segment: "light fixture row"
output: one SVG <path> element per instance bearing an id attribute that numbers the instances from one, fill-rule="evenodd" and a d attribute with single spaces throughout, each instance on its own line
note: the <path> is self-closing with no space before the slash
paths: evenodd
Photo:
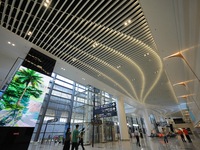
<path id="1" fill-rule="evenodd" d="M 8 43 L 10 45 L 15 46 L 15 44 L 10 42 L 9 40 Z"/>

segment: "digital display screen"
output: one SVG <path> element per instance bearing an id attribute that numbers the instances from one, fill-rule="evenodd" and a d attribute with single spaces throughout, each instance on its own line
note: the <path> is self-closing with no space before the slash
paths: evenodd
<path id="1" fill-rule="evenodd" d="M 51 79 L 51 77 L 45 75 L 33 70 L 23 67 L 22 65 L 16 73 L 9 85 L 3 94 L 0 100 L 0 127 L 2 126 L 15 127 L 35 127 L 40 111 L 45 95 L 48 91 L 48 86 Z"/>

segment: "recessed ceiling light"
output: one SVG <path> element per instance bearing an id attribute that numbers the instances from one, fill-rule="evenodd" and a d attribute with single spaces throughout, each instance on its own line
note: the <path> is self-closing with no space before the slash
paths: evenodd
<path id="1" fill-rule="evenodd" d="M 44 5 L 46 7 L 50 6 L 45 2 Z"/>
<path id="2" fill-rule="evenodd" d="M 124 22 L 124 25 L 127 26 L 129 24 L 126 22 Z"/>
<path id="3" fill-rule="evenodd" d="M 93 48 L 95 48 L 100 44 L 96 42 L 95 42 L 92 44 Z"/>
<path id="4" fill-rule="evenodd" d="M 10 40 L 9 42 L 8 40 L 8 44 L 11 44 Z"/>
<path id="5" fill-rule="evenodd" d="M 72 60 L 73 62 L 77 60 L 78 59 L 74 58 Z"/>
<path id="6" fill-rule="evenodd" d="M 120 65 L 116 67 L 118 68 L 118 69 L 122 67 Z"/>
<path id="7" fill-rule="evenodd" d="M 44 5 L 45 7 L 49 7 L 50 5 L 52 0 L 45 0 Z"/>
<path id="8" fill-rule="evenodd" d="M 131 24 L 129 23 L 133 22 L 129 19 L 127 21 L 127 23 Z"/>
<path id="9" fill-rule="evenodd" d="M 132 19 L 129 19 L 124 22 L 124 26 L 126 26 L 130 25 L 132 21 L 130 20 Z"/>
<path id="10" fill-rule="evenodd" d="M 12 44 L 12 46 L 15 46 L 15 44 Z"/>
<path id="11" fill-rule="evenodd" d="M 26 34 L 30 36 L 31 34 L 32 36 L 32 32 L 30 31 Z"/>
<path id="12" fill-rule="evenodd" d="M 146 57 L 146 54 L 144 54 L 144 57 Z"/>

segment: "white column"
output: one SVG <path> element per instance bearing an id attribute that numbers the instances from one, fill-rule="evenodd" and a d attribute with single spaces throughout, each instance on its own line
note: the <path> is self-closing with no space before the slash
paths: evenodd
<path id="1" fill-rule="evenodd" d="M 90 132 L 93 130 L 89 130 L 93 127 L 92 126 L 90 123 L 92 118 L 91 119 L 92 110 L 93 110 L 91 106 L 92 105 L 92 101 L 89 99 L 93 96 L 92 95 L 90 91 L 87 96 L 87 104 L 89 104 L 85 106 L 85 110 L 84 113 L 85 111 L 84 121 L 87 123 L 84 123 L 85 131 L 84 138 L 84 142 L 85 144 L 89 144 L 92 138 L 90 136 Z"/>
<path id="2" fill-rule="evenodd" d="M 151 129 L 152 131 L 153 127 L 150 121 L 149 115 L 146 109 L 145 108 L 143 112 L 144 124 L 145 122 L 146 131 L 147 133 L 145 134 L 150 135 L 151 133 Z"/>
<path id="3" fill-rule="evenodd" d="M 128 132 L 127 123 L 125 111 L 124 106 L 124 101 L 122 97 L 118 97 L 120 98 L 117 100 L 117 107 L 118 119 L 119 123 L 120 135 L 120 139 L 123 140 L 130 140 Z"/>
<path id="4" fill-rule="evenodd" d="M 102 141 L 100 142 L 105 142 L 104 127 L 104 123 L 102 118 L 101 121 L 102 119 L 101 132 L 102 138 L 101 136 L 102 140 L 101 138 Z"/>
<path id="5" fill-rule="evenodd" d="M 91 122 L 91 111 L 88 105 L 86 105 L 85 108 L 85 113 L 86 111 L 84 120 L 85 122 L 84 121 L 85 132 L 84 136 L 83 140 L 84 138 L 84 143 L 87 144 L 91 143 L 90 142 L 90 140 L 89 136 L 90 138 L 89 134 L 91 125 L 88 123 Z"/>

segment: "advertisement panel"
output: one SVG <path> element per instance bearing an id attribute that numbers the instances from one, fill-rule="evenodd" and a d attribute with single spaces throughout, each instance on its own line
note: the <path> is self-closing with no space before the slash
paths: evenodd
<path id="1" fill-rule="evenodd" d="M 48 91 L 48 85 L 51 78 L 51 77 L 45 75 L 31 69 L 21 66 L 13 78 L 8 87 L 1 98 L 0 103 L 0 127 L 35 127 L 35 125 L 39 115 L 40 109 L 42 105 L 45 95 Z"/>

